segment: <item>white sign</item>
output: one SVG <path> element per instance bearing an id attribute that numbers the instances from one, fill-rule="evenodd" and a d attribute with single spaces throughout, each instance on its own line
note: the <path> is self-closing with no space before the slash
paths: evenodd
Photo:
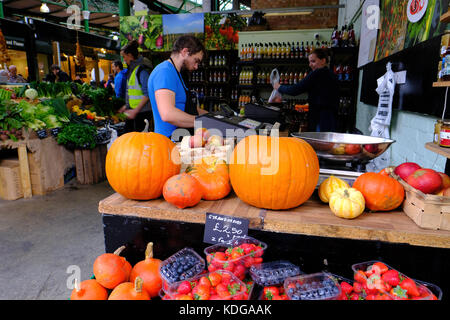
<path id="1" fill-rule="evenodd" d="M 428 0 L 409 0 L 407 8 L 407 15 L 408 19 L 411 23 L 415 23 L 422 19 L 426 12 L 428 4 Z"/>
<path id="2" fill-rule="evenodd" d="M 365 0 L 362 10 L 362 17 L 360 37 L 360 43 L 358 61 L 358 68 L 363 66 L 368 63 L 372 62 L 374 59 L 376 45 L 378 32 L 380 21 L 380 13 L 379 0 Z"/>

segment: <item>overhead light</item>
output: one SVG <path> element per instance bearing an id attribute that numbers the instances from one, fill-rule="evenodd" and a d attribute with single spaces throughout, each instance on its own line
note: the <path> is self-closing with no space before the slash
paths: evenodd
<path id="1" fill-rule="evenodd" d="M 117 15 L 115 14 L 113 14 L 112 17 L 113 18 L 117 17 Z"/>
<path id="2" fill-rule="evenodd" d="M 49 13 L 50 11 L 50 10 L 46 3 L 45 2 L 43 3 L 42 4 L 40 8 L 40 12 L 45 13 Z"/>
<path id="3" fill-rule="evenodd" d="M 115 41 L 116 41 L 120 38 L 116 35 L 113 35 L 112 39 Z"/>
<path id="4" fill-rule="evenodd" d="M 91 11 L 85 10 L 82 11 L 83 19 L 85 20 L 89 20 L 90 12 Z"/>

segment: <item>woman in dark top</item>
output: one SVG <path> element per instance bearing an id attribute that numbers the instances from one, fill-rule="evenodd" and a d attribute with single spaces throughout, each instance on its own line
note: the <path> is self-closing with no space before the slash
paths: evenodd
<path id="1" fill-rule="evenodd" d="M 309 65 L 312 70 L 305 78 L 295 85 L 281 85 L 277 82 L 272 86 L 282 94 L 287 94 L 293 96 L 308 92 L 309 111 L 308 126 L 308 131 L 332 132 L 336 131 L 337 125 L 337 112 L 339 103 L 338 80 L 336 76 L 328 67 L 328 55 L 326 49 L 315 49 L 309 56 Z"/>

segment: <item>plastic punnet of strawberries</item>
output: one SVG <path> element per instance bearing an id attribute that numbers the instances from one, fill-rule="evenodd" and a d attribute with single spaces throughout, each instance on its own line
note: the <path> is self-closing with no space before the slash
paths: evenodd
<path id="1" fill-rule="evenodd" d="M 268 286 L 264 287 L 262 293 L 260 297 L 260 300 L 289 300 L 289 298 L 284 289 L 284 285 L 278 285 L 274 286 Z"/>
<path id="2" fill-rule="evenodd" d="M 234 276 L 231 272 L 223 270 L 219 270 L 213 272 L 201 274 L 191 279 L 171 284 L 164 298 L 166 300 L 248 300 L 248 295 L 247 286 L 241 281 Z"/>
<path id="3" fill-rule="evenodd" d="M 251 238 L 247 238 L 244 240 L 237 241 L 230 246 L 219 244 L 211 246 L 205 249 L 206 258 L 208 271 L 212 272 L 221 269 L 227 270 L 235 275 L 238 279 L 243 280 L 245 277 L 250 267 L 255 264 L 261 264 L 263 260 L 262 256 L 267 246 L 265 243 L 257 241 L 256 239 Z"/>
<path id="4" fill-rule="evenodd" d="M 341 296 L 343 301 L 345 298 L 357 300 L 437 300 L 437 298 L 428 288 L 421 284 L 417 283 L 412 279 L 381 262 L 374 262 L 369 264 L 365 269 L 363 264 L 356 265 L 354 269 L 354 281 L 353 285 L 341 282 L 342 295 Z"/>

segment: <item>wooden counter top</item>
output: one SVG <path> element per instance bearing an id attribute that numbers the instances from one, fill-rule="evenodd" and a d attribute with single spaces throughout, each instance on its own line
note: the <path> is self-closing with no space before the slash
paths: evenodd
<path id="1" fill-rule="evenodd" d="M 243 202 L 234 194 L 230 194 L 227 198 L 217 201 L 202 201 L 195 207 L 181 210 L 168 203 L 162 198 L 149 201 L 137 201 L 127 199 L 116 193 L 99 202 L 99 212 L 103 214 L 134 216 L 160 220 L 170 220 L 179 222 L 198 223 L 205 223 L 205 212 L 210 212 L 245 218 L 250 221 L 248 228 L 274 232 L 352 239 L 385 241 L 393 243 L 405 243 L 413 245 L 444 248 L 450 248 L 450 231 L 421 229 L 401 210 L 387 213 L 373 213 L 365 212 L 357 218 L 352 220 L 341 219 L 333 215 L 328 206 L 322 203 L 315 194 L 304 204 L 294 209 L 283 211 L 275 211 L 262 209 L 251 206 Z"/>

